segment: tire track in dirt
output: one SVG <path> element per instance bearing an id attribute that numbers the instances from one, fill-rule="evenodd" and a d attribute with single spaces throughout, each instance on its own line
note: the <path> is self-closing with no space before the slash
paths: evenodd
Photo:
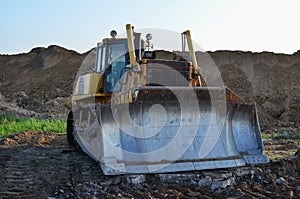
<path id="1" fill-rule="evenodd" d="M 34 190 L 36 190 L 36 187 L 35 174 L 34 170 L 30 167 L 31 162 L 31 158 L 27 156 L 25 151 L 24 156 L 20 156 L 18 150 L 8 155 L 7 150 L 1 151 L 1 155 L 0 153 L 1 160 L 6 159 L 6 161 L 1 161 L 0 169 L 1 173 L 1 177 L 0 185 L 1 183 L 0 196 L 3 198 L 22 197 L 29 198 L 35 196 Z"/>
<path id="2" fill-rule="evenodd" d="M 91 182 L 103 181 L 105 177 L 102 173 L 97 163 L 92 160 L 80 151 L 76 151 L 64 143 L 65 139 L 65 136 L 57 136 L 53 139 L 47 138 L 47 133 L 43 138 L 43 143 L 40 143 L 41 139 L 33 139 L 29 136 L 30 132 L 27 132 L 28 136 L 28 144 L 23 140 L 24 135 L 20 136 L 22 139 L 6 139 L 5 142 L 0 145 L 0 177 L 0 198 L 40 198 L 50 196 L 61 189 L 63 189 L 68 193 L 72 193 L 72 184 L 82 183 L 86 181 L 93 181 Z"/>
<path id="3" fill-rule="evenodd" d="M 172 182 L 164 182 L 156 175 L 146 175 L 146 181 L 138 184 L 133 184 L 129 182 L 126 175 L 112 176 L 105 176 L 100 169 L 99 164 L 90 158 L 81 151 L 68 146 L 65 135 L 59 136 L 52 133 L 47 133 L 32 131 L 27 131 L 13 135 L 11 138 L 0 139 L 0 199 L 9 198 L 44 198 L 49 197 L 61 199 L 70 198 L 162 198 L 226 198 L 230 197 L 239 198 L 284 198 L 289 197 L 292 192 L 295 198 L 300 197 L 300 175 L 299 170 L 300 158 L 295 156 L 288 159 L 283 159 L 255 169 L 254 167 L 244 168 L 233 168 L 228 170 L 205 172 L 183 173 L 180 175 L 172 174 L 176 176 Z M 216 183 L 217 181 L 224 182 L 224 175 L 235 176 L 235 182 L 231 185 L 212 191 L 210 187 L 199 187 L 197 179 L 209 176 L 213 179 L 212 183 Z M 181 183 L 176 181 L 184 181 L 182 175 L 189 176 L 194 182 Z M 280 184 L 276 182 L 282 176 L 286 179 L 286 183 Z M 247 171 L 244 175 L 237 173 Z M 253 169 L 254 174 L 251 174 Z"/>

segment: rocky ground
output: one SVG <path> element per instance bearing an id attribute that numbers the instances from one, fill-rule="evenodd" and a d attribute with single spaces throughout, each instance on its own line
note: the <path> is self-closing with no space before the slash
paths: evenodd
<path id="1" fill-rule="evenodd" d="M 97 163 L 78 149 L 75 149 L 66 144 L 66 136 L 36 131 L 25 131 L 27 132 L 17 133 L 8 138 L 2 138 L 0 141 L 0 194 L 1 198 L 94 198 L 300 198 L 300 151 L 289 154 L 282 154 L 281 151 L 296 151 L 300 148 L 299 144 L 284 140 L 270 141 L 266 140 L 267 152 L 270 151 L 278 157 L 280 153 L 279 159 L 271 161 L 270 164 L 257 167 L 245 167 L 210 171 L 192 172 L 176 174 L 134 175 L 108 176 L 103 175 L 100 168 Z"/>

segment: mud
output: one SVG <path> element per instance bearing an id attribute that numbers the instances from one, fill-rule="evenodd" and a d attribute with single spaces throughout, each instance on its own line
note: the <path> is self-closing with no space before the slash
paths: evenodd
<path id="1" fill-rule="evenodd" d="M 287 198 L 291 197 L 300 198 L 300 173 L 299 169 L 300 161 L 300 156 L 283 156 L 278 160 L 272 160 L 270 164 L 257 167 L 247 167 L 235 168 L 224 170 L 193 172 L 175 174 L 147 175 L 143 176 L 139 175 L 104 176 L 97 163 L 78 149 L 74 149 L 67 144 L 65 135 L 58 135 L 50 132 L 32 131 L 17 133 L 8 138 L 2 138 L 0 141 L 0 198 L 105 198 L 226 198 L 230 197 L 235 198 Z M 282 147 L 275 148 L 278 146 L 286 146 L 291 149 L 299 149 L 299 145 L 295 144 L 290 141 L 283 141 L 265 140 L 266 150 L 281 151 Z"/>

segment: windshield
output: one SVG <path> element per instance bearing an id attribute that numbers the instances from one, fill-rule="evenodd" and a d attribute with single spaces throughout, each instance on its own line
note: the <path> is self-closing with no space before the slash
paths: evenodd
<path id="1" fill-rule="evenodd" d="M 121 62 L 125 64 L 129 64 L 126 61 L 127 43 L 123 41 L 118 41 L 123 43 L 115 43 L 106 45 L 102 43 L 99 43 L 98 46 L 97 51 L 96 72 L 101 72 L 109 65 L 113 64 L 117 62 Z"/>
<path id="2" fill-rule="evenodd" d="M 108 46 L 108 54 L 109 56 L 108 63 L 111 64 L 114 62 L 124 62 L 125 65 L 125 55 L 127 51 L 127 47 L 126 43 L 117 43 Z"/>

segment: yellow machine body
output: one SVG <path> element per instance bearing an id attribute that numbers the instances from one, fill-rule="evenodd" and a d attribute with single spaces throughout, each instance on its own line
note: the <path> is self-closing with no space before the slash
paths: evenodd
<path id="1" fill-rule="evenodd" d="M 84 73 L 76 78 L 75 88 L 72 98 L 73 106 L 68 118 L 67 135 L 70 144 L 78 143 L 84 152 L 99 162 L 105 175 L 114 175 L 128 173 L 158 173 L 225 168 L 255 164 L 268 163 L 268 159 L 263 153 L 263 146 L 255 102 L 248 103 L 226 87 L 207 87 L 201 69 L 198 65 L 192 43 L 190 31 L 185 31 L 183 35 L 187 41 L 191 62 L 185 59 L 177 60 L 155 59 L 155 51 L 146 51 L 143 41 L 139 33 L 135 33 L 129 23 L 126 27 L 127 38 L 117 38 L 112 34 L 113 38 L 104 39 L 97 47 L 94 72 Z"/>

